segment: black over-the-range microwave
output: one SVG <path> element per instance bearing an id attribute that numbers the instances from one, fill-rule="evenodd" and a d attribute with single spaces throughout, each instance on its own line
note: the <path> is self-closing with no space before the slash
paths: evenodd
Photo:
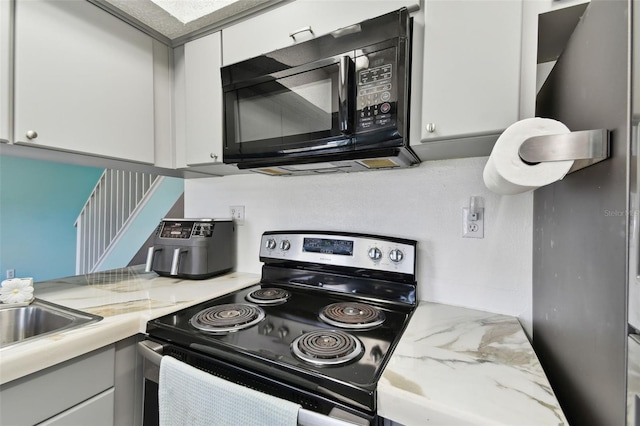
<path id="1" fill-rule="evenodd" d="M 289 175 L 355 171 L 384 168 L 407 167 L 420 162 L 409 146 L 409 106 L 412 20 L 405 8 L 325 35 L 221 68 L 224 102 L 224 163 L 270 175 Z"/>

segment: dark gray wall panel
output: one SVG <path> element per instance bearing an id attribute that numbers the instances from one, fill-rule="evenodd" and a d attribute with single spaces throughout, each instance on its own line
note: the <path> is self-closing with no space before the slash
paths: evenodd
<path id="1" fill-rule="evenodd" d="M 593 0 L 589 6 L 552 73 L 539 94 L 536 115 L 558 119 L 574 130 L 605 128 L 612 130 L 612 158 L 567 176 L 564 180 L 538 190 L 534 194 L 533 282 L 533 344 L 570 423 L 577 425 L 625 425 L 625 416 L 627 255 L 629 128 L 627 105 L 629 96 L 628 77 L 628 2 L 623 0 Z"/>

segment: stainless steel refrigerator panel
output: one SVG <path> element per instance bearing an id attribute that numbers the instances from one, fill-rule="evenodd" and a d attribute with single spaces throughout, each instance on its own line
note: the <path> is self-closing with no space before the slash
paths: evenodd
<path id="1" fill-rule="evenodd" d="M 640 335 L 636 334 L 629 335 L 628 346 L 629 350 L 628 369 L 628 388 L 627 411 L 627 426 L 640 426 Z"/>
<path id="2" fill-rule="evenodd" d="M 633 27 L 632 44 L 632 54 L 631 105 L 632 109 L 631 118 L 631 162 L 630 166 L 631 178 L 631 208 L 632 212 L 631 229 L 632 240 L 630 246 L 629 302 L 629 323 L 636 331 L 640 331 L 640 198 L 638 192 L 640 186 L 638 173 L 640 157 L 638 151 L 640 131 L 640 29 L 637 24 Z M 640 0 L 633 0 L 632 9 L 633 22 L 640 23 Z"/>

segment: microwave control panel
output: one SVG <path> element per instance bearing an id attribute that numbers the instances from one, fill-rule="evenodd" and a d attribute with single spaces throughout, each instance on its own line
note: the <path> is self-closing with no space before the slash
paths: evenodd
<path id="1" fill-rule="evenodd" d="M 395 47 L 366 54 L 356 58 L 356 88 L 357 92 L 356 121 L 356 131 L 376 130 L 396 126 L 397 93 L 396 88 L 396 56 Z"/>

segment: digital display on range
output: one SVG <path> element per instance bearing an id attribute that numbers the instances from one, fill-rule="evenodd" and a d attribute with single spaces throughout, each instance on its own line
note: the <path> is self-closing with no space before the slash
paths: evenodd
<path id="1" fill-rule="evenodd" d="M 191 237 L 194 222 L 165 222 L 163 224 L 160 236 L 162 238 L 187 239 Z"/>
<path id="2" fill-rule="evenodd" d="M 303 251 L 308 252 L 343 255 L 349 256 L 353 256 L 353 241 L 347 240 L 328 239 L 322 238 L 304 238 L 303 243 Z"/>

